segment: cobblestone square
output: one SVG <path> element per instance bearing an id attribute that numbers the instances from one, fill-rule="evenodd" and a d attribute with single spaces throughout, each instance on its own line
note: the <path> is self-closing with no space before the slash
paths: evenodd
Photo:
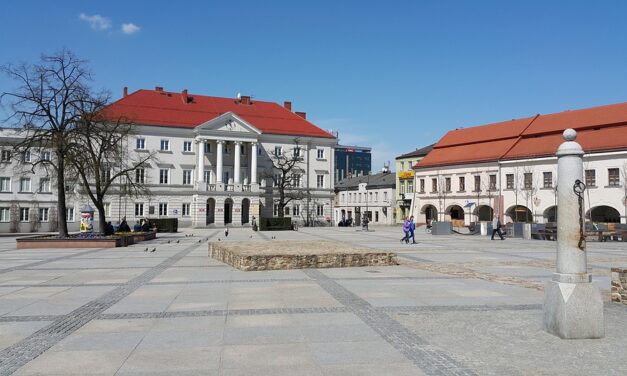
<path id="1" fill-rule="evenodd" d="M 118 249 L 87 249 L 16 250 L 13 237 L 0 237 L 0 375 L 141 375 L 170 374 L 185 375 L 550 375 L 627 374 L 627 305 L 609 302 L 611 267 L 627 267 L 627 247 L 621 242 L 588 242 L 588 261 L 594 284 L 602 290 L 605 300 L 606 337 L 598 340 L 561 340 L 542 331 L 543 283 L 552 277 L 556 242 L 515 239 L 492 241 L 487 237 L 462 235 L 434 236 L 417 230 L 417 245 L 400 244 L 401 232 L 398 227 L 376 227 L 370 233 L 348 228 L 302 228 L 296 232 L 255 232 L 246 228 L 234 228 L 225 240 L 221 229 L 188 230 L 175 234 L 162 234 L 148 245 L 157 252 L 145 252 L 146 243 Z M 400 265 L 328 269 L 308 269 L 243 272 L 207 256 L 207 241 L 303 241 L 326 240 L 397 253 Z"/>

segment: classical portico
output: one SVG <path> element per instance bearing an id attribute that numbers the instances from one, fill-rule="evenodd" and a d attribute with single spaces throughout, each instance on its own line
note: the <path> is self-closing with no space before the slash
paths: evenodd
<path id="1" fill-rule="evenodd" d="M 195 193 L 196 208 L 193 222 L 196 227 L 203 227 L 214 224 L 219 226 L 229 224 L 236 226 L 250 223 L 250 215 L 258 216 L 259 187 L 258 182 L 258 146 L 260 131 L 233 113 L 227 113 L 200 125 L 194 130 L 195 136 L 196 168 L 195 181 L 196 195 Z"/>

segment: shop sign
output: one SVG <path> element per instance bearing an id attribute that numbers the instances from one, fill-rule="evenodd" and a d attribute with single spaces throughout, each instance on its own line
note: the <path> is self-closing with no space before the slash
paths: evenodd
<path id="1" fill-rule="evenodd" d="M 400 171 L 402 172 L 398 172 L 398 175 L 399 179 L 406 179 L 413 178 L 414 176 L 414 172 L 412 171 Z"/>

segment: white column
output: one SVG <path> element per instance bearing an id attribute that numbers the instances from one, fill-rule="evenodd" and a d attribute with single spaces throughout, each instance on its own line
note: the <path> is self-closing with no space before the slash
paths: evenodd
<path id="1" fill-rule="evenodd" d="M 240 182 L 240 160 L 241 142 L 235 140 L 234 145 L 234 184 L 239 184 Z"/>
<path id="2" fill-rule="evenodd" d="M 199 184 L 199 189 L 202 185 L 204 174 L 204 141 L 200 140 L 197 140 L 196 145 L 197 143 L 197 180 Z"/>
<path id="3" fill-rule="evenodd" d="M 250 179 L 252 185 L 257 183 L 257 164 L 258 144 L 254 141 L 251 146 L 251 175 Z"/>
<path id="4" fill-rule="evenodd" d="M 222 183 L 223 175 L 223 149 L 224 141 L 220 140 L 219 140 L 217 141 L 216 142 L 216 154 L 217 152 L 216 159 L 216 183 Z"/>

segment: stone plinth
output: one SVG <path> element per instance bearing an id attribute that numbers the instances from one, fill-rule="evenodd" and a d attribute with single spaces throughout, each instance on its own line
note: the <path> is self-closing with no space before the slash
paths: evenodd
<path id="1" fill-rule="evenodd" d="M 268 241 L 264 242 L 248 241 L 240 242 L 214 242 L 209 244 L 209 256 L 244 271 L 275 270 L 310 268 L 329 268 L 398 265 L 395 253 L 355 247 L 346 244 L 327 241 Z"/>
<path id="2" fill-rule="evenodd" d="M 611 301 L 616 302 L 627 304 L 627 268 L 611 268 Z"/>

